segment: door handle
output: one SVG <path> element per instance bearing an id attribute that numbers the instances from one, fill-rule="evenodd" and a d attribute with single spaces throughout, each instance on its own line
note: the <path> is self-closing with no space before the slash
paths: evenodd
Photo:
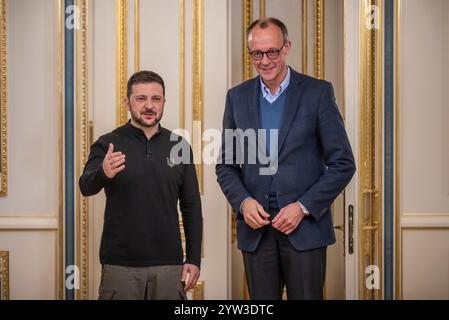
<path id="1" fill-rule="evenodd" d="M 334 228 L 343 232 L 344 232 L 344 225 L 337 225 L 339 226 L 334 226 Z"/>
<path id="2" fill-rule="evenodd" d="M 362 229 L 363 231 L 376 230 L 378 229 L 378 223 L 377 221 L 372 225 L 366 225 L 362 227 Z"/>
<path id="3" fill-rule="evenodd" d="M 353 236 L 354 230 L 353 231 L 354 217 L 354 209 L 353 205 L 349 205 L 348 210 L 348 252 L 349 254 L 353 254 L 354 250 L 354 240 Z"/>

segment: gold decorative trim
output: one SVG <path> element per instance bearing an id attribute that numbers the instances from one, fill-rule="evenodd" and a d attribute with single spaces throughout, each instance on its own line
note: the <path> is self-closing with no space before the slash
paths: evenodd
<path id="1" fill-rule="evenodd" d="M 192 147 L 198 179 L 200 194 L 204 195 L 203 182 L 203 171 L 202 156 L 203 146 L 202 137 L 204 121 L 204 92 L 204 67 L 203 26 L 204 22 L 203 15 L 203 0 L 193 0 L 193 44 L 192 83 L 193 87 L 192 112 Z"/>
<path id="2" fill-rule="evenodd" d="M 243 57 L 242 55 L 243 67 L 243 80 L 247 80 L 252 78 L 252 64 L 251 59 L 249 53 L 247 42 L 246 31 L 252 22 L 253 18 L 253 0 L 242 0 L 242 10 L 243 14 L 242 19 L 242 29 L 243 38 L 242 51 Z"/>
<path id="3" fill-rule="evenodd" d="M 303 74 L 307 74 L 308 70 L 308 18 L 307 20 L 308 14 L 308 0 L 302 0 L 301 12 L 302 40 L 301 44 L 302 52 L 302 72 Z"/>
<path id="4" fill-rule="evenodd" d="M 433 230 L 431 231 L 444 230 L 449 230 L 449 226 L 402 226 L 400 230 L 402 232 L 406 230 L 409 231 L 428 231 Z M 402 298 L 397 298 L 400 299 Z M 402 252 L 401 253 L 402 255 Z"/>
<path id="5" fill-rule="evenodd" d="M 185 127 L 185 0 L 179 0 L 179 91 L 180 95 L 179 96 L 179 128 L 184 129 Z"/>
<path id="6" fill-rule="evenodd" d="M 58 197 L 59 201 L 58 206 L 58 229 L 57 234 L 58 240 L 56 248 L 56 284 L 57 298 L 61 300 L 64 298 L 64 271 L 65 269 L 64 254 L 64 190 L 63 186 L 64 182 L 64 158 L 63 154 L 64 146 L 64 136 L 63 132 L 64 128 L 64 85 L 65 87 L 64 72 L 65 65 L 64 58 L 64 37 L 65 23 L 64 19 L 65 15 L 65 10 L 63 0 L 57 0 L 56 6 L 57 18 L 57 57 L 58 61 L 57 66 L 57 89 L 58 123 Z"/>
<path id="7" fill-rule="evenodd" d="M 0 3 L 0 86 L 1 84 L 0 93 L 0 118 L 1 125 L 0 132 L 0 146 L 1 150 L 0 161 L 0 196 L 6 196 L 7 194 L 8 183 L 7 174 L 7 0 L 1 0 Z"/>
<path id="8" fill-rule="evenodd" d="M 128 72 L 128 0 L 116 0 L 116 95 L 117 99 L 116 122 L 117 127 L 122 125 L 128 120 L 127 109 L 125 103 Z"/>
<path id="9" fill-rule="evenodd" d="M 76 76 L 76 107 L 77 143 L 76 150 L 78 162 L 76 176 L 80 176 L 88 158 L 89 138 L 88 103 L 88 0 L 76 0 L 76 5 L 79 11 L 80 21 L 80 28 L 75 31 L 76 68 L 75 72 Z M 77 209 L 76 234 L 76 259 L 76 263 L 80 270 L 80 290 L 75 291 L 77 299 L 88 299 L 88 289 L 89 285 L 88 280 L 88 198 L 82 196 L 79 190 L 76 195 L 78 204 Z"/>
<path id="10" fill-rule="evenodd" d="M 0 295 L 0 300 L 9 300 L 9 252 L 7 251 L 0 251 L 0 286 L 1 290 Z"/>
<path id="11" fill-rule="evenodd" d="M 399 84 L 400 78 L 399 74 L 401 65 L 400 55 L 401 35 L 401 16 L 402 0 L 398 0 L 394 2 L 395 18 L 394 47 L 394 76 L 395 104 L 394 108 L 395 130 L 394 148 L 395 152 L 394 166 L 395 176 L 395 192 L 395 225 L 396 223 L 395 232 L 395 299 L 402 299 L 403 295 L 403 289 L 402 248 L 402 233 L 401 229 L 400 194 L 400 134 L 401 130 L 400 111 L 400 86 Z"/>
<path id="12" fill-rule="evenodd" d="M 265 18 L 266 16 L 266 4 L 265 0 L 259 0 L 259 17 L 261 18 Z"/>
<path id="13" fill-rule="evenodd" d="M 359 89 L 360 93 L 359 126 L 359 178 L 359 212 L 363 213 L 359 219 L 359 277 L 359 299 L 382 299 L 382 290 L 368 290 L 365 286 L 365 269 L 367 265 L 377 265 L 383 275 L 382 260 L 382 245 L 383 241 L 382 232 L 382 130 L 382 56 L 382 33 L 380 29 L 366 27 L 366 18 L 369 13 L 368 9 L 375 5 L 379 7 L 379 13 L 383 15 L 382 0 L 364 0 L 360 4 L 359 16 L 360 44 L 360 68 Z"/>
<path id="14" fill-rule="evenodd" d="M 134 66 L 135 72 L 139 71 L 140 69 L 140 0 L 134 0 Z"/>
<path id="15" fill-rule="evenodd" d="M 316 78 L 320 79 L 324 79 L 324 18 L 324 0 L 314 0 L 315 29 L 314 38 L 314 73 Z"/>
<path id="16" fill-rule="evenodd" d="M 188 292 L 192 296 L 192 300 L 204 300 L 204 281 L 198 281 L 193 288 L 186 292 Z"/>

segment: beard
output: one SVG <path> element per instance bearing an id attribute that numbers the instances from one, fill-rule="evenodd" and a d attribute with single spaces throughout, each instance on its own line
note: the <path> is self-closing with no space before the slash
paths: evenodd
<path id="1" fill-rule="evenodd" d="M 156 126 L 160 121 L 162 117 L 163 113 L 163 112 L 158 116 L 157 117 L 157 113 L 152 111 L 146 111 L 142 114 L 145 115 L 151 115 L 155 116 L 155 119 L 150 122 L 146 122 L 142 117 L 140 113 L 134 112 L 131 111 L 131 117 L 133 121 L 144 127 L 148 128 Z"/>

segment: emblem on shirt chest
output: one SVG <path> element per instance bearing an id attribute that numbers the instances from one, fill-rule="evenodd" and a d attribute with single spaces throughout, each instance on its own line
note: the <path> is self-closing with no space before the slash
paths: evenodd
<path id="1" fill-rule="evenodd" d="M 167 157 L 167 164 L 170 168 L 174 168 L 172 167 L 176 166 L 176 164 L 174 160 L 174 159 Z"/>

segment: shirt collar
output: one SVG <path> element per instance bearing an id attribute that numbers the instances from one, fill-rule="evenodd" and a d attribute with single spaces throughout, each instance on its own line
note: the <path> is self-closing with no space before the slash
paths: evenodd
<path id="1" fill-rule="evenodd" d="M 131 124 L 131 120 L 128 120 L 124 127 L 129 131 L 135 134 L 148 140 L 144 132 L 139 128 L 138 128 Z M 152 139 L 153 139 L 160 135 L 164 129 L 161 125 L 162 124 L 158 123 L 159 129 L 151 138 Z"/>
<path id="2" fill-rule="evenodd" d="M 269 88 L 266 86 L 261 77 L 260 78 L 261 87 L 263 98 L 267 99 L 268 97 L 270 100 L 274 100 L 280 96 L 285 90 L 288 86 L 290 81 L 291 75 L 290 69 L 287 65 L 287 73 L 284 79 L 281 83 L 276 93 L 272 94 Z"/>

